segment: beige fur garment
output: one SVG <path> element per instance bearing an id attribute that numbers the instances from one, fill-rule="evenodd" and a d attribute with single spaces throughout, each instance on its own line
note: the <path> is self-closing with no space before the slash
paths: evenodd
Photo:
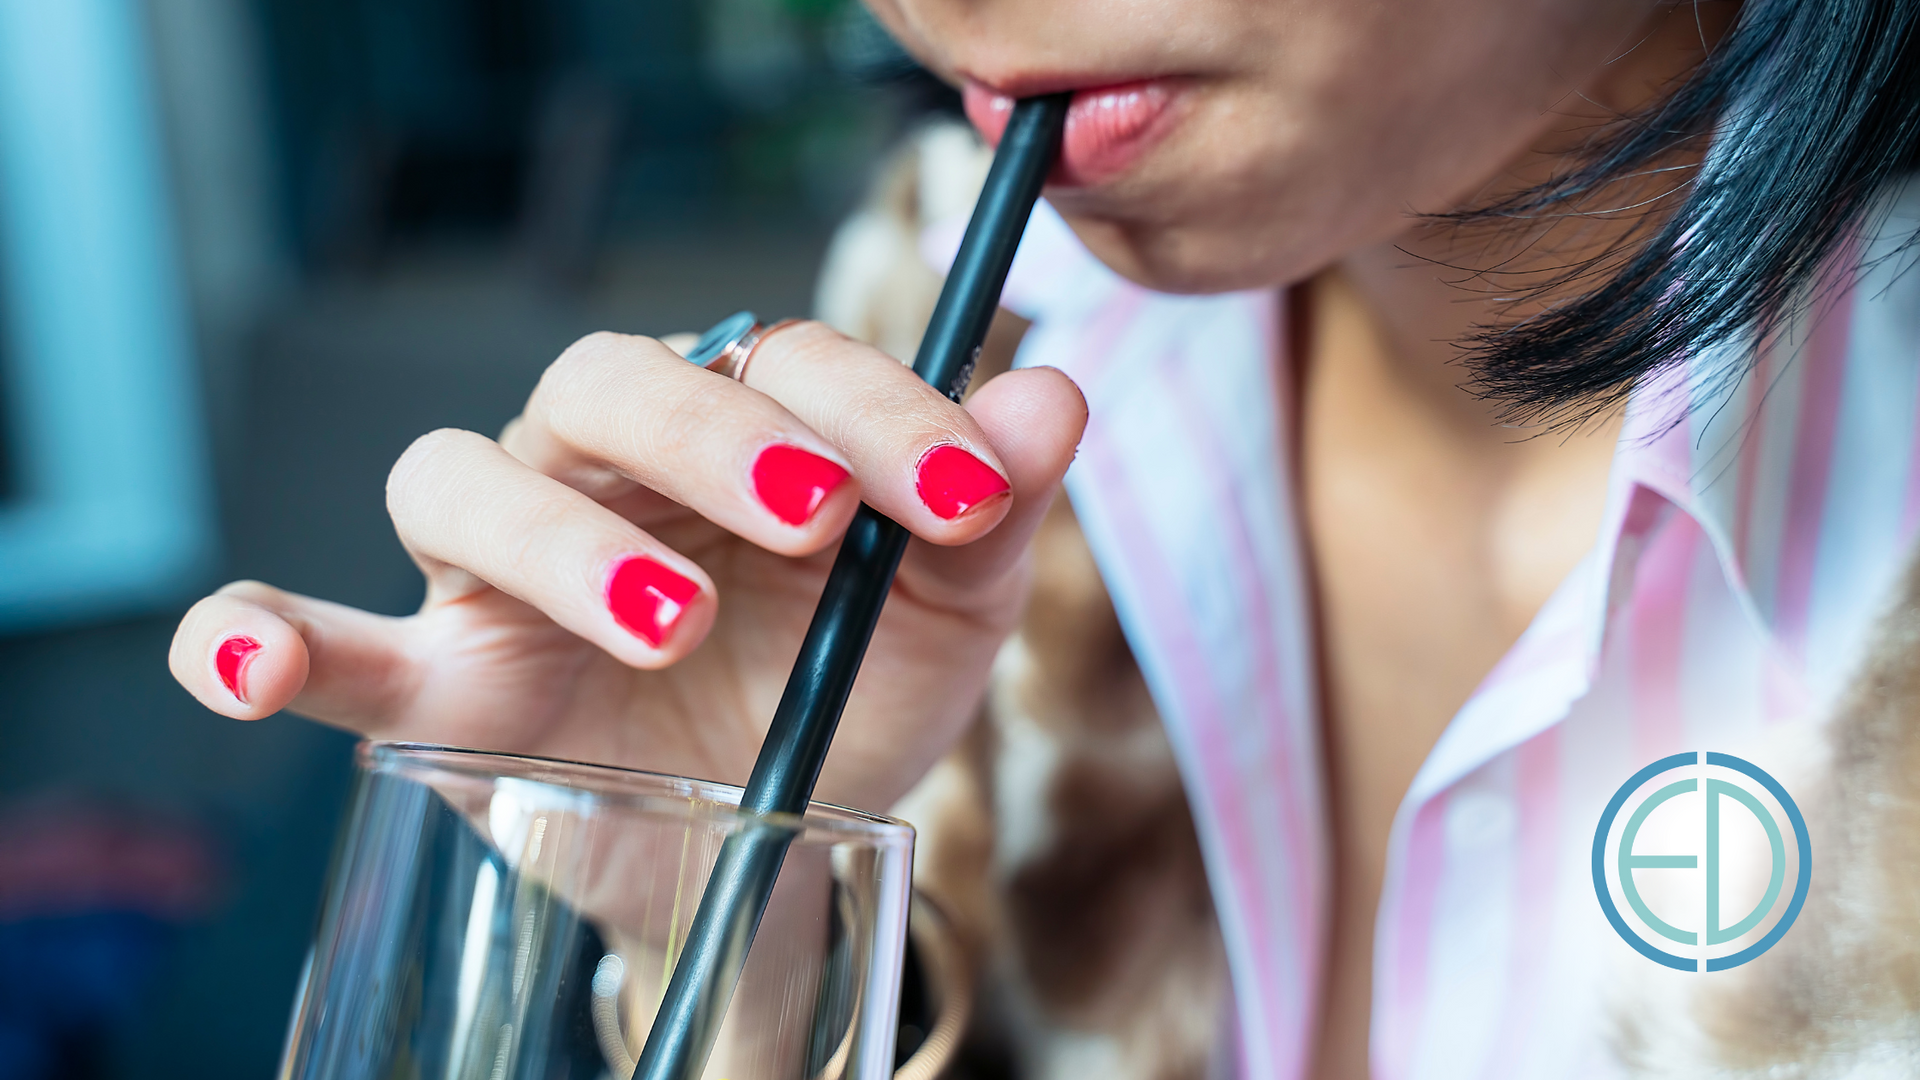
<path id="1" fill-rule="evenodd" d="M 970 1053 L 982 1066 L 1007 1058 L 1024 1077 L 1196 1078 L 1204 1076 L 1222 1036 L 1227 970 L 1198 845 L 1170 748 L 1078 527 L 1061 498 L 1043 526 L 1034 554 L 1035 593 L 1022 626 L 999 654 L 984 712 L 961 749 L 941 763 L 900 809 L 922 829 L 915 883 L 949 913 L 980 973 Z"/>
<path id="2" fill-rule="evenodd" d="M 1192 823 L 1168 742 L 1086 544 L 1063 496 L 1043 524 L 1033 551 L 1034 595 L 1022 622 L 997 659 L 978 723 L 896 810 L 919 829 L 915 885 L 941 909 L 973 971 L 974 1007 L 963 1047 L 940 1075 L 956 1078 L 1155 1080 L 1223 1075 L 1230 997 L 1224 952 Z M 1665 1077 L 1920 1077 L 1920 564 L 1915 564 L 1878 630 L 1866 664 L 1827 728 L 1831 762 L 1820 790 L 1804 803 L 1817 855 L 1809 899 L 1798 923 L 1773 951 L 1723 978 L 1669 973 L 1617 997 L 1615 1049 L 1629 1074 Z M 918 238 L 926 225 L 967 211 L 989 158 L 964 124 L 942 122 L 910 135 L 884 169 L 866 206 L 841 229 L 822 272 L 816 310 L 842 330 L 910 359 L 941 282 L 919 257 Z M 975 384 L 1008 367 L 1023 326 L 1004 312 L 989 339 Z"/>
<path id="3" fill-rule="evenodd" d="M 1806 1080 L 1920 1077 L 1920 558 L 1911 558 L 1897 593 L 1874 632 L 1865 663 L 1837 707 L 1826 731 L 1828 761 L 1816 793 L 1802 804 L 1809 824 L 1814 864 L 1808 900 L 1798 920 L 1775 948 L 1745 966 L 1709 980 L 1661 969 L 1636 1005 L 1618 1009 L 1617 1050 L 1637 1074 L 1652 1077 L 1744 1077 Z"/>

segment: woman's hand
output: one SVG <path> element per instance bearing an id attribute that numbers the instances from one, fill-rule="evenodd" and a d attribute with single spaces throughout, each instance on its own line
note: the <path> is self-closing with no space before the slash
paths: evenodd
<path id="1" fill-rule="evenodd" d="M 741 783 L 749 772 L 844 530 L 862 499 L 914 533 L 821 779 L 819 797 L 878 809 L 892 804 L 956 738 L 975 710 L 989 664 L 1025 597 L 1024 551 L 1071 458 L 1085 421 L 1085 402 L 1064 375 L 1048 368 L 1006 373 L 982 387 L 964 408 L 948 401 L 893 358 L 811 322 L 770 334 L 755 351 L 744 384 L 694 366 L 657 340 L 600 333 L 577 342 L 547 370 L 524 410 L 497 441 L 449 429 L 420 437 L 389 475 L 388 506 L 401 540 L 428 578 L 420 612 L 393 619 L 240 581 L 199 602 L 180 623 L 169 660 L 176 678 L 211 710 L 246 720 L 289 709 L 368 736 L 454 744 L 600 762 Z"/>

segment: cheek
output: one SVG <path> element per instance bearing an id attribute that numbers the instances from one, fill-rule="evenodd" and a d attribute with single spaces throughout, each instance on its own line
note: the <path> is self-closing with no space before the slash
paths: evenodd
<path id="1" fill-rule="evenodd" d="M 1352 249 L 1393 235 L 1408 227 L 1409 172 L 1380 140 L 1350 137 L 1351 126 L 1328 122 L 1328 111 L 1287 110 L 1285 98 L 1220 103 L 1201 112 L 1162 158 L 1112 191 L 1051 190 L 1048 196 L 1095 255 L 1128 279 L 1167 293 L 1207 293 L 1276 286 L 1304 279 Z"/>
<path id="2" fill-rule="evenodd" d="M 1420 215 L 1443 212 L 1492 193 L 1506 165 L 1538 137 L 1549 119 L 1536 87 L 1468 69 L 1458 58 L 1416 54 L 1398 57 L 1375 42 L 1372 50 L 1328 50 L 1335 62 L 1301 66 L 1290 83 L 1220 87 L 1138 175 L 1102 191 L 1049 191 L 1049 196 L 1095 255 L 1129 279 L 1165 292 L 1196 293 L 1270 287 L 1300 281 L 1356 249 L 1389 240 L 1415 225 Z"/>
<path id="3" fill-rule="evenodd" d="M 1336 234 L 1311 235 L 1283 219 L 1270 217 L 1224 222 L 1193 220 L 1144 225 L 1068 216 L 1069 224 L 1094 256 L 1128 280 L 1157 291 L 1176 294 L 1209 294 L 1279 286 L 1305 279 L 1339 255 L 1341 247 Z"/>

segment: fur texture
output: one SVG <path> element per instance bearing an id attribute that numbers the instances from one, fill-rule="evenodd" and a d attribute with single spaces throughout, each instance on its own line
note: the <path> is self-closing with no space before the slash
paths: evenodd
<path id="1" fill-rule="evenodd" d="M 1794 927 L 1772 951 L 1721 980 L 1680 975 L 1651 999 L 1660 1003 L 1621 1011 L 1619 1047 L 1623 1057 L 1645 1076 L 1851 1080 L 1920 1076 L 1920 557 L 1911 561 L 1898 596 L 1876 630 L 1864 666 L 1825 730 L 1825 763 L 1815 796 L 1804 802 L 1815 865 L 1807 903 Z"/>
<path id="2" fill-rule="evenodd" d="M 1063 497 L 1053 508 L 1035 544 L 1033 600 L 1019 629 L 1000 654 L 980 719 L 964 741 L 897 809 L 920 829 L 915 884 L 944 911 L 975 973 L 974 1024 L 948 1078 L 1196 1080 L 1219 1070 L 1230 1004 L 1225 958 L 1193 827 L 1169 746 L 1083 537 Z M 1917 559 L 1880 630 L 1860 676 L 1827 729 L 1815 795 L 1805 800 L 1817 861 L 1807 908 L 1777 948 L 1727 978 L 1642 974 L 1617 1011 L 1616 1051 L 1631 1071 L 1644 1076 L 1829 1080 L 1920 1076 L 1920 564 Z M 831 322 L 904 358 L 911 356 L 941 281 L 919 258 L 918 237 L 926 224 L 966 211 L 988 157 L 964 126 L 929 127 L 908 140 L 883 173 L 874 197 L 837 238 L 821 280 L 819 311 Z M 1008 367 L 1021 330 L 1016 320 L 1003 319 L 988 340 L 977 383 Z"/>

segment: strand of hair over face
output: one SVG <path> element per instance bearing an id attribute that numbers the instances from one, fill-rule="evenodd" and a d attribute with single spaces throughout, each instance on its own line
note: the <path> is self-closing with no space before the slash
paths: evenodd
<path id="1" fill-rule="evenodd" d="M 1653 168 L 1707 139 L 1709 149 L 1689 180 L 1601 254 L 1558 269 L 1509 302 L 1528 313 L 1479 330 L 1467 343 L 1471 391 L 1505 405 L 1506 420 L 1519 424 L 1575 422 L 1615 407 L 1640 379 L 1687 356 L 1734 339 L 1758 340 L 1772 331 L 1813 284 L 1824 258 L 1857 227 L 1892 181 L 1920 165 L 1920 0 L 1746 0 L 1732 28 L 1695 73 L 1650 112 L 1618 123 L 1555 179 L 1496 203 L 1439 219 L 1464 224 L 1537 221 L 1580 214 L 1600 193 L 1626 179 L 1659 176 Z M 1753 351 L 1745 348 L 1711 377 L 1729 381 L 1745 373 Z"/>

